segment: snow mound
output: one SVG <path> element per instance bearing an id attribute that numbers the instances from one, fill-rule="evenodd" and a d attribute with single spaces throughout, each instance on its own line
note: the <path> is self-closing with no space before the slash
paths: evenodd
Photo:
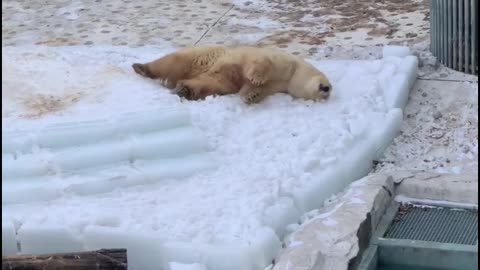
<path id="1" fill-rule="evenodd" d="M 2 72 L 2 169 L 2 219 L 2 253 L 37 253 L 75 251 L 119 247 L 128 249 L 129 265 L 132 269 L 175 269 L 188 266 L 213 270 L 254 270 L 266 268 L 279 252 L 283 238 L 304 213 L 321 206 L 327 198 L 370 171 L 373 160 L 379 157 L 398 132 L 409 91 L 416 78 L 417 58 L 407 55 L 394 55 L 398 50 L 390 50 L 384 59 L 372 61 L 310 61 L 329 76 L 333 86 L 332 96 L 327 102 L 321 103 L 293 99 L 286 95 L 278 94 L 257 105 L 247 106 L 236 96 L 210 97 L 203 101 L 190 102 L 181 100 L 155 82 L 136 75 L 131 68 L 131 63 L 149 61 L 171 51 L 150 48 L 134 49 L 111 47 L 84 48 L 3 47 Z"/>

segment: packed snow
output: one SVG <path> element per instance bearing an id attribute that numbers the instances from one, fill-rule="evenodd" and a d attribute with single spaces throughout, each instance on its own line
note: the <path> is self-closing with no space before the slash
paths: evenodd
<path id="1" fill-rule="evenodd" d="M 317 103 L 295 99 L 283 94 L 274 95 L 258 105 L 247 106 L 236 96 L 210 97 L 203 101 L 183 101 L 155 82 L 138 76 L 131 68 L 132 62 L 146 62 L 172 51 L 173 49 L 101 47 L 9 47 L 3 48 L 2 71 L 2 146 L 16 146 L 2 151 L 2 167 L 7 167 L 4 160 L 24 166 L 19 160 L 35 160 L 36 164 L 49 164 L 54 169 L 42 170 L 32 169 L 28 174 L 19 176 L 22 170 L 10 168 L 9 174 L 2 173 L 3 197 L 10 198 L 2 201 L 2 252 L 39 253 L 123 247 L 128 249 L 130 269 L 174 269 L 178 268 L 220 270 L 253 270 L 266 268 L 277 255 L 288 227 L 300 222 L 302 214 L 321 206 L 328 197 L 341 190 L 349 183 L 364 176 L 372 168 L 372 160 L 379 157 L 398 131 L 409 90 L 415 80 L 417 61 L 415 57 L 406 55 L 402 48 L 389 49 L 383 59 L 372 61 L 310 61 L 329 77 L 333 86 L 332 96 L 327 102 Z M 140 134 L 138 128 L 121 128 L 125 115 L 134 115 L 142 124 L 173 110 L 172 119 L 179 119 L 181 131 L 160 125 L 149 128 L 150 137 Z M 124 141 L 114 136 L 88 142 L 80 135 L 67 136 L 72 140 L 59 137 L 56 130 L 81 131 L 83 126 L 91 127 L 92 122 L 96 131 L 111 127 L 127 137 Z M 146 138 L 171 143 L 171 149 L 183 149 L 183 155 L 145 142 Z M 130 177 L 135 164 L 140 164 L 140 173 Z M 41 137 L 58 139 L 43 144 L 39 143 Z M 98 150 L 99 156 L 89 156 L 86 149 Z M 129 152 L 115 152 L 125 143 Z M 66 166 L 62 156 L 75 157 Z M 81 141 L 73 148 L 68 144 L 76 140 Z M 13 140 L 11 136 L 21 136 L 23 140 Z M 116 182 L 119 176 L 130 180 Z M 181 112 L 188 112 L 187 122 Z M 174 141 L 184 134 L 184 140 Z M 77 183 L 87 183 L 79 188 Z"/>

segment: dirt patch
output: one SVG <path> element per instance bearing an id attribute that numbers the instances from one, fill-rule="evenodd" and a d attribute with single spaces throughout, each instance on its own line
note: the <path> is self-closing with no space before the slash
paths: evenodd
<path id="1" fill-rule="evenodd" d="M 25 108 L 27 112 L 20 117 L 27 118 L 39 118 L 47 114 L 53 113 L 61 111 L 70 106 L 78 102 L 84 95 L 81 91 L 80 93 L 68 94 L 61 96 L 57 96 L 41 94 L 36 94 L 28 97 L 22 100 L 21 103 Z"/>

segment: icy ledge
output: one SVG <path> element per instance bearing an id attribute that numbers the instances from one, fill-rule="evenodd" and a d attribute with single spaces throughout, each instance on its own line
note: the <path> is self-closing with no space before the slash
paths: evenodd
<path id="1" fill-rule="evenodd" d="M 269 266 L 281 248 L 281 239 L 292 230 L 305 212 L 321 207 L 326 199 L 369 172 L 374 159 L 378 158 L 398 132 L 409 91 L 416 79 L 417 60 L 406 48 L 385 47 L 383 60 L 374 61 L 337 61 L 311 62 L 322 68 L 333 81 L 335 92 L 331 101 L 321 104 L 294 102 L 283 96 L 274 98 L 257 107 L 244 107 L 233 97 L 210 99 L 204 102 L 184 104 L 158 89 L 158 85 L 131 76 L 128 66 L 140 51 L 106 49 L 59 49 L 43 54 L 37 66 L 45 65 L 45 56 L 50 59 L 55 76 L 66 69 L 82 75 L 78 82 L 92 82 L 92 89 L 101 83 L 103 91 L 110 93 L 101 105 L 78 106 L 66 111 L 72 115 L 87 115 L 87 111 L 101 112 L 106 108 L 115 112 L 114 117 L 65 125 L 39 125 L 42 120 L 28 122 L 12 117 L 6 119 L 12 125 L 26 126 L 35 131 L 17 130 L 2 134 L 3 200 L 2 253 L 38 253 L 121 247 L 128 249 L 129 264 L 132 269 L 177 269 L 182 266 L 213 270 L 259 270 Z M 157 109 L 157 113 L 138 112 L 132 121 L 122 110 L 137 108 Z M 28 73 L 35 62 L 30 58 L 28 68 L 17 66 L 17 74 Z M 143 51 L 142 61 L 158 56 L 159 52 Z M 195 133 L 198 127 L 210 143 L 205 154 L 201 134 Z M 121 65 L 122 71 L 100 70 L 102 66 Z M 118 100 L 121 95 L 130 97 L 131 106 Z M 292 134 L 278 131 L 289 127 L 298 132 Z M 16 83 L 15 74 L 5 83 Z M 107 58 L 114 58 L 113 62 L 101 63 Z M 58 86 L 60 92 L 69 82 Z M 49 77 L 40 73 L 38 80 Z M 133 96 L 131 88 L 139 89 Z M 29 86 L 13 85 L 17 89 Z M 215 162 L 208 161 L 207 156 L 211 156 Z M 191 123 L 186 112 L 194 119 Z M 16 112 L 14 107 L 6 113 Z M 106 75 L 111 83 L 105 82 Z"/>

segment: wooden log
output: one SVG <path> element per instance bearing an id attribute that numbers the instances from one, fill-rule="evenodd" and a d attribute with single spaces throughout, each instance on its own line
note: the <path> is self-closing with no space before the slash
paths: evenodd
<path id="1" fill-rule="evenodd" d="M 127 253 L 126 249 L 100 249 L 102 250 L 84 252 L 38 255 L 2 256 L 2 270 L 127 270 Z"/>

